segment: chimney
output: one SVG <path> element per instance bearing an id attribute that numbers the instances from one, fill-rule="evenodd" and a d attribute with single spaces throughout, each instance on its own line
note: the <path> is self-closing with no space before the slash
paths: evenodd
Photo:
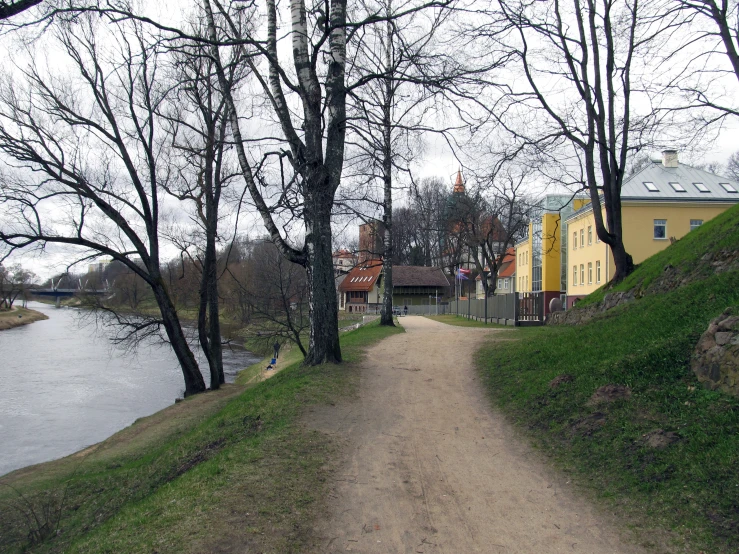
<path id="1" fill-rule="evenodd" d="M 664 167 L 669 168 L 677 168 L 679 164 L 678 159 L 678 154 L 677 150 L 662 150 L 662 163 Z"/>

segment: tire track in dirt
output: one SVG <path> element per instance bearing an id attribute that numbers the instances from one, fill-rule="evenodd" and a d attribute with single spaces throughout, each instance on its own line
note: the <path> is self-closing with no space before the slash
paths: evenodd
<path id="1" fill-rule="evenodd" d="M 306 417 L 308 426 L 330 434 L 344 444 L 342 462 L 332 485 L 327 516 L 317 524 L 317 552 L 450 554 L 473 553 L 613 553 L 636 554 L 644 551 L 628 543 L 611 521 L 569 490 L 568 480 L 547 467 L 488 404 L 473 366 L 472 355 L 486 336 L 505 338 L 509 331 L 448 326 L 425 318 L 409 316 L 401 319 L 407 333 L 395 335 L 370 348 L 361 366 L 359 398 L 342 405 L 321 407 Z"/>

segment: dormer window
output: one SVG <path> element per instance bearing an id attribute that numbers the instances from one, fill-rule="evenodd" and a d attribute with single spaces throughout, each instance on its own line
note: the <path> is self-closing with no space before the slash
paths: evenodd
<path id="1" fill-rule="evenodd" d="M 737 193 L 737 190 L 729 183 L 720 183 L 720 184 L 724 189 L 726 192 L 731 193 Z"/>
<path id="2" fill-rule="evenodd" d="M 692 184 L 702 193 L 710 193 L 710 190 L 702 183 L 698 182 Z"/>
<path id="3" fill-rule="evenodd" d="M 669 182 L 670 186 L 674 189 L 675 192 L 686 192 L 686 190 L 680 183 L 676 182 Z"/>
<path id="4" fill-rule="evenodd" d="M 649 192 L 659 192 L 659 189 L 655 186 L 653 182 L 643 182 L 644 186 L 646 187 Z"/>

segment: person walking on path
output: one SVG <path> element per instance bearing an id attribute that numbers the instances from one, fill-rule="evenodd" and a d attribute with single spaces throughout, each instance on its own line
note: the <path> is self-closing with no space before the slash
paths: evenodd
<path id="1" fill-rule="evenodd" d="M 274 350 L 274 353 L 273 358 L 276 360 L 278 358 L 280 347 L 280 343 L 277 341 L 276 341 L 273 346 Z"/>
<path id="2" fill-rule="evenodd" d="M 404 316 L 407 316 L 408 310 L 408 308 L 406 304 L 404 307 Z"/>

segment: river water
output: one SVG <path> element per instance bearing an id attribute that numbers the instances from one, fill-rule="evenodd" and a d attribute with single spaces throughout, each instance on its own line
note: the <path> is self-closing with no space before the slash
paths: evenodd
<path id="1" fill-rule="evenodd" d="M 65 456 L 98 442 L 133 423 L 138 418 L 149 415 L 172 404 L 184 391 L 183 378 L 175 357 L 169 346 L 142 345 L 133 353 L 112 345 L 104 332 L 88 324 L 80 324 L 79 311 L 67 308 L 58 309 L 45 304 L 30 302 L 29 307 L 47 315 L 50 319 L 0 332 L 0 476 L 15 469 Z M 244 349 L 224 349 L 224 370 L 227 382 L 233 382 L 238 371 L 260 359 Z M 209 383 L 207 364 L 201 352 L 195 351 L 205 379 Z"/>

